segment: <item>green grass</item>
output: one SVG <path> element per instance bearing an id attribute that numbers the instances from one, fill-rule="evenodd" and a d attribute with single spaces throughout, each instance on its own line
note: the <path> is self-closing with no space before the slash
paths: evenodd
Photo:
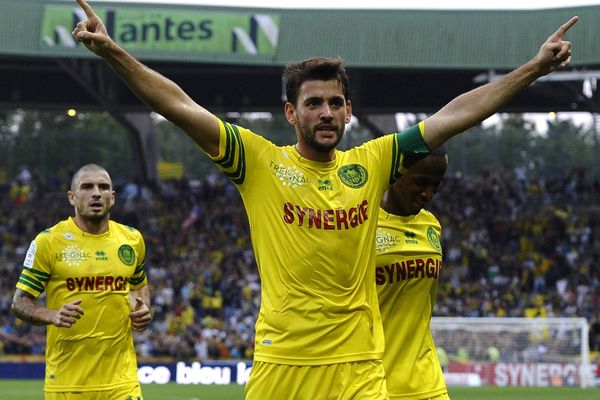
<path id="1" fill-rule="evenodd" d="M 600 400 L 600 388 L 587 389 L 562 387 L 556 388 L 507 388 L 485 387 L 483 388 L 450 388 L 450 396 L 452 400 Z M 197 385 L 183 385 L 169 384 L 165 385 L 151 384 L 142 387 L 145 400 L 243 400 L 244 396 L 243 385 L 226 385 L 222 386 L 214 385 L 207 386 Z M 39 380 L 0 380 L 0 399 L 5 400 L 43 400 L 43 382 Z"/>
<path id="2" fill-rule="evenodd" d="M 145 400 L 244 400 L 244 386 L 235 384 L 229 385 L 179 385 L 172 383 L 164 385 L 154 384 L 142 385 L 142 391 Z M 5 400 L 43 400 L 43 380 L 0 380 L 0 399 Z"/>
<path id="3" fill-rule="evenodd" d="M 493 387 L 471 388 L 459 388 L 451 387 L 448 392 L 452 400 L 600 400 L 600 388 L 589 388 L 584 389 L 577 387 L 531 388 L 529 387 Z"/>

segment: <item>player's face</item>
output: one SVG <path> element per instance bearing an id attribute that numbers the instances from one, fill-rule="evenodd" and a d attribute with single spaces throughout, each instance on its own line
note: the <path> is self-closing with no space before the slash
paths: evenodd
<path id="1" fill-rule="evenodd" d="M 392 188 L 394 199 L 397 207 L 400 211 L 400 215 L 416 215 L 424 206 L 428 202 L 432 199 L 436 192 L 444 177 L 447 165 L 447 161 L 446 157 L 433 157 L 429 156 L 414 164 L 399 180 L 395 182 Z"/>
<path id="2" fill-rule="evenodd" d="M 75 191 L 68 191 L 69 202 L 74 206 L 76 215 L 93 223 L 98 223 L 104 220 L 108 215 L 115 199 L 115 194 L 112 188 L 111 179 L 106 171 L 99 170 L 95 171 L 85 171 L 80 174 L 76 183 Z"/>
<path id="3" fill-rule="evenodd" d="M 295 128 L 300 148 L 315 153 L 329 153 L 336 147 L 343 137 L 346 123 L 350 121 L 351 111 L 351 104 L 344 96 L 341 85 L 337 80 L 308 80 L 301 85 L 297 102 L 295 106 L 290 103 L 286 103 L 286 116 L 288 120 Z"/>

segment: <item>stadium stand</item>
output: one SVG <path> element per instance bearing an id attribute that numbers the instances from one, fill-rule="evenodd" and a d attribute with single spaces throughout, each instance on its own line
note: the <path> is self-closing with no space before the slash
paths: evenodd
<path id="1" fill-rule="evenodd" d="M 597 264 L 600 259 L 599 215 L 593 212 L 600 190 L 600 182 L 589 178 L 584 171 L 576 171 L 559 179 L 539 179 L 518 171 L 484 172 L 476 176 L 462 176 L 458 173 L 448 176 L 431 208 L 442 221 L 445 259 L 435 316 L 489 317 L 586 317 L 590 323 L 590 345 L 593 361 L 600 352 L 600 282 Z M 116 220 L 139 228 L 145 236 L 148 248 L 147 269 L 152 287 L 154 320 L 148 331 L 135 337 L 140 359 L 208 360 L 213 359 L 251 359 L 254 321 L 259 303 L 260 284 L 251 247 L 245 213 L 236 189 L 221 174 L 215 173 L 200 181 L 166 181 L 154 190 L 134 182 L 115 181 L 120 206 L 113 216 Z M 72 213 L 62 191 L 68 181 L 66 174 L 51 187 L 39 188 L 34 175 L 27 183 L 16 180 L 0 189 L 2 201 L 0 218 L 0 355 L 39 355 L 43 353 L 46 328 L 17 323 L 9 310 L 10 301 L 29 242 L 37 233 Z"/>

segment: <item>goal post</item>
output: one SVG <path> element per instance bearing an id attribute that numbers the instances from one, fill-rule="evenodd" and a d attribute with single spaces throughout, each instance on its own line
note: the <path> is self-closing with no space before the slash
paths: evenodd
<path id="1" fill-rule="evenodd" d="M 433 317 L 431 321 L 431 329 L 448 385 L 537 386 L 578 386 L 585 387 L 594 385 L 595 374 L 590 363 L 590 357 L 588 335 L 589 327 L 586 318 L 553 318 Z"/>

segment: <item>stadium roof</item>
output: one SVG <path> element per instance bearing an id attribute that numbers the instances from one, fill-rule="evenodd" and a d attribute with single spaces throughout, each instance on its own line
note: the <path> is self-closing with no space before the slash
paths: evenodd
<path id="1" fill-rule="evenodd" d="M 579 15 L 582 19 L 567 35 L 574 44 L 573 68 L 583 75 L 600 66 L 600 23 L 600 6 L 594 6 L 540 10 L 323 10 L 247 8 L 92 1 L 93 6 L 111 29 L 112 35 L 135 56 L 184 85 L 202 104 L 216 111 L 281 110 L 281 67 L 291 61 L 317 55 L 342 57 L 349 68 L 355 89 L 354 101 L 368 113 L 436 110 L 457 94 L 476 87 L 489 71 L 501 72 L 514 68 L 532 57 L 544 39 L 572 15 Z M 16 105 L 63 106 L 74 104 L 90 107 L 104 107 L 97 101 L 100 94 L 117 106 L 127 108 L 144 108 L 110 73 L 103 72 L 103 62 L 73 41 L 69 34 L 80 15 L 74 1 L 52 0 L 4 0 L 0 17 L 0 66 L 3 72 L 0 78 L 0 105 L 7 107 Z M 508 107 L 515 111 L 558 110 L 590 110 L 590 99 L 580 99 L 582 79 L 571 87 L 562 83 L 550 83 L 519 98 Z M 89 83 L 93 76 L 102 76 L 102 92 L 90 91 Z"/>
<path id="2" fill-rule="evenodd" d="M 600 64 L 600 53 L 596 40 L 600 35 L 600 6 L 533 10 L 343 10 L 269 9 L 92 1 L 92 5 L 113 30 L 113 36 L 138 57 L 148 61 L 172 61 L 282 66 L 288 62 L 316 55 L 342 57 L 351 67 L 458 69 L 506 69 L 516 67 L 533 55 L 543 40 L 561 24 L 574 15 L 580 15 L 582 21 L 567 35 L 576 45 L 577 55 L 573 65 Z M 71 32 L 78 9 L 75 1 L 19 0 L 4 0 L 0 23 L 0 53 L 39 57 L 91 57 L 85 49 L 71 47 L 68 39 L 59 35 Z M 238 40 L 238 50 L 232 49 L 232 41 Z M 252 38 L 253 23 L 257 38 Z"/>
<path id="3" fill-rule="evenodd" d="M 286 63 L 313 56 L 341 56 L 348 67 L 353 87 L 353 112 L 364 122 L 374 115 L 401 112 L 433 112 L 455 97 L 519 65 L 533 57 L 544 40 L 574 14 L 582 18 L 566 35 L 573 44 L 573 65 L 565 74 L 553 73 L 550 80 L 537 82 L 512 101 L 501 111 L 514 112 L 550 111 L 581 111 L 600 112 L 600 96 L 594 86 L 600 67 L 600 6 L 591 6 L 537 10 L 386 10 L 278 9 L 90 1 L 107 25 L 112 37 L 142 61 L 177 82 L 199 103 L 214 112 L 282 111 L 281 69 Z M 149 111 L 103 62 L 71 38 L 70 32 L 82 15 L 74 0 L 3 0 L 0 23 L 0 109 L 17 107 L 101 109 L 109 111 L 127 126 L 124 113 Z M 131 128 L 140 132 L 138 120 Z"/>

